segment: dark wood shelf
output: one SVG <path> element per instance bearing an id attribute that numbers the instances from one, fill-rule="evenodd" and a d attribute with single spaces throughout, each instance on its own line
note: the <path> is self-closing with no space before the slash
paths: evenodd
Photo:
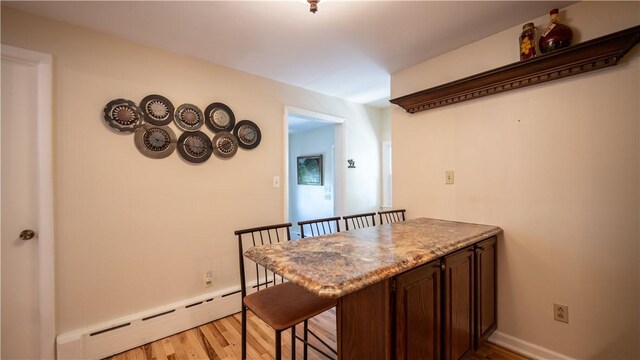
<path id="1" fill-rule="evenodd" d="M 400 106 L 410 113 L 415 113 L 516 89 L 615 65 L 632 48 L 640 41 L 640 25 L 601 37 L 525 61 L 521 61 L 428 89 L 393 99 L 389 102 Z"/>

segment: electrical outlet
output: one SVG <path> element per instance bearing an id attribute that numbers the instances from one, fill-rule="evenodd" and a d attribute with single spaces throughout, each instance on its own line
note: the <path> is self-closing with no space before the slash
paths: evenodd
<path id="1" fill-rule="evenodd" d="M 212 271 L 207 271 L 204 276 L 204 287 L 206 288 L 211 286 L 213 280 Z"/>
<path id="2" fill-rule="evenodd" d="M 445 184 L 454 184 L 454 171 L 445 171 Z"/>
<path id="3" fill-rule="evenodd" d="M 569 316 L 568 307 L 569 306 L 556 304 L 555 303 L 553 304 L 554 308 L 554 320 L 566 323 L 570 322 L 569 321 Z"/>

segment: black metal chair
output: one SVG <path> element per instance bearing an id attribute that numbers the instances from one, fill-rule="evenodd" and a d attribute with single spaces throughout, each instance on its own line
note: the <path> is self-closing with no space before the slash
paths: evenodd
<path id="1" fill-rule="evenodd" d="M 339 223 L 340 217 L 332 217 L 328 218 L 325 218 L 298 222 L 300 229 L 301 238 L 310 237 L 329 234 L 333 233 L 340 232 L 340 227 Z M 305 227 L 307 231 L 305 236 Z"/>
<path id="2" fill-rule="evenodd" d="M 345 222 L 345 226 L 346 230 L 363 228 L 371 226 L 375 226 L 375 217 L 376 213 L 374 212 L 372 213 L 367 213 L 351 215 L 347 216 L 342 216 Z"/>
<path id="3" fill-rule="evenodd" d="M 405 221 L 405 214 L 406 210 L 404 209 L 399 209 L 395 210 L 390 210 L 378 212 L 380 219 L 380 223 L 381 225 L 386 223 L 386 224 L 398 222 L 403 221 Z"/>
<path id="4" fill-rule="evenodd" d="M 295 359 L 296 347 L 296 339 L 304 341 L 304 359 L 307 359 L 307 346 L 312 348 L 328 358 L 332 359 L 333 357 L 309 343 L 307 333 L 311 334 L 335 354 L 338 353 L 307 328 L 309 319 L 335 306 L 337 300 L 322 298 L 291 282 L 244 257 L 244 250 L 249 247 L 283 242 L 291 240 L 289 229 L 291 223 L 280 224 L 240 230 L 234 232 L 238 238 L 242 304 L 242 327 L 241 332 L 242 340 L 241 351 L 242 360 L 246 359 L 247 353 L 247 309 L 251 311 L 275 331 L 275 360 L 281 360 L 281 332 L 291 328 L 291 335 L 292 359 Z M 304 323 L 304 337 L 300 338 L 295 332 L 295 326 L 300 323 Z M 245 261 L 253 264 L 254 271 L 245 268 Z M 247 283 L 247 276 L 255 276 L 255 280 Z"/>

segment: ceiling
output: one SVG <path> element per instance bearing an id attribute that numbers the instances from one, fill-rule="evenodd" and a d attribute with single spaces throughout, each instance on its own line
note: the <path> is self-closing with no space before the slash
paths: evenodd
<path id="1" fill-rule="evenodd" d="M 309 116 L 294 114 L 289 114 L 287 121 L 288 131 L 289 135 L 317 129 L 321 127 L 328 126 L 334 126 L 335 123 L 323 121 L 323 120 L 315 118 Z"/>
<path id="2" fill-rule="evenodd" d="M 232 68 L 329 95 L 375 106 L 388 105 L 391 74 L 513 26 L 543 15 L 555 7 L 564 7 L 573 2 L 551 1 L 375 1 L 321 0 L 317 14 L 310 13 L 306 0 L 262 1 L 58 1 L 1 2 L 14 8 L 202 59 Z M 517 52 L 517 38 L 513 49 Z"/>

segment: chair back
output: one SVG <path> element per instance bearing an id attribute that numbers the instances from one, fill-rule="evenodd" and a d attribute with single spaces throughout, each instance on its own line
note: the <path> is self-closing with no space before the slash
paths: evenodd
<path id="1" fill-rule="evenodd" d="M 375 217 L 376 213 L 374 212 L 372 213 L 367 213 L 351 215 L 347 216 L 342 216 L 345 222 L 345 226 L 346 230 L 363 228 L 371 226 L 375 226 Z"/>
<path id="2" fill-rule="evenodd" d="M 386 224 L 398 222 L 403 221 L 405 221 L 405 214 L 406 210 L 404 209 L 399 209 L 395 210 L 391 210 L 378 212 L 380 219 L 380 224 Z"/>
<path id="3" fill-rule="evenodd" d="M 240 230 L 234 232 L 238 239 L 241 286 L 242 299 L 247 295 L 247 286 L 250 286 L 251 292 L 257 291 L 285 282 L 285 279 L 262 266 L 244 257 L 243 252 L 248 248 L 257 246 L 284 242 L 290 240 L 290 234 L 289 227 L 293 224 L 288 223 L 272 225 Z"/>
<path id="4" fill-rule="evenodd" d="M 340 217 L 332 217 L 328 218 L 318 219 L 298 222 L 298 224 L 300 227 L 300 233 L 302 238 L 316 236 L 325 235 L 333 233 L 340 232 L 340 227 L 339 223 Z"/>

